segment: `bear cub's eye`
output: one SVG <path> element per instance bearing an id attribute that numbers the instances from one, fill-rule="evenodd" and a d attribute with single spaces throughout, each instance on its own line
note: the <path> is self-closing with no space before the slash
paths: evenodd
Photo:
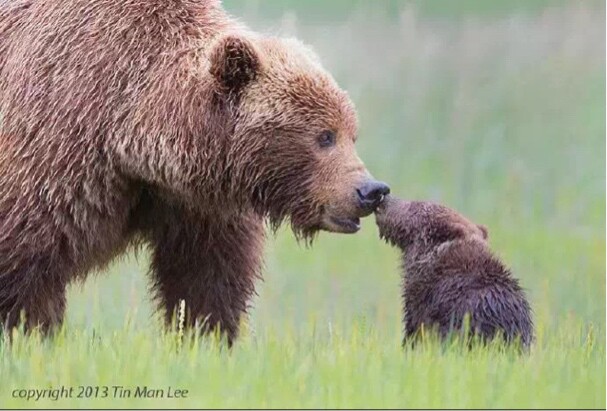
<path id="1" fill-rule="evenodd" d="M 318 137 L 318 144 L 323 148 L 334 146 L 336 141 L 336 136 L 335 132 L 328 130 L 326 130 L 321 133 Z"/>

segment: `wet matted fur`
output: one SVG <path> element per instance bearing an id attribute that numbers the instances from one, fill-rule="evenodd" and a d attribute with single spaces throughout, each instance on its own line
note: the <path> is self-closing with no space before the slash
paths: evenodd
<path id="1" fill-rule="evenodd" d="M 403 301 L 405 342 L 418 334 L 422 326 L 428 330 L 437 329 L 443 337 L 453 330 L 463 329 L 465 316 L 469 315 L 469 331 L 485 340 L 489 340 L 500 334 L 509 342 L 519 339 L 526 348 L 533 340 L 533 327 L 530 308 L 524 292 L 507 267 L 492 254 L 487 243 L 488 233 L 485 227 L 473 223 L 453 210 L 441 205 L 428 202 L 406 201 L 390 197 L 377 210 L 376 217 L 381 236 L 403 252 Z"/>

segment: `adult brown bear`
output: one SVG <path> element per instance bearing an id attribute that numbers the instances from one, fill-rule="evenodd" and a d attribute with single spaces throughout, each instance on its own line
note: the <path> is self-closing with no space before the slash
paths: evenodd
<path id="1" fill-rule="evenodd" d="M 9 328 L 18 322 L 21 311 L 26 313 L 26 325 L 47 328 L 63 320 L 66 284 L 105 264 L 132 244 L 144 242 L 152 248 L 152 274 L 159 303 L 169 318 L 180 299 L 186 300 L 188 324 L 204 321 L 208 330 L 219 326 L 231 340 L 236 336 L 240 315 L 246 310 L 261 263 L 264 216 L 275 225 L 287 219 L 299 237 L 309 237 L 321 229 L 336 232 L 356 232 L 360 217 L 370 214 L 388 191 L 387 185 L 373 181 L 355 152 L 357 129 L 355 112 L 351 101 L 319 64 L 314 54 L 299 42 L 256 35 L 230 18 L 217 0 L 13 0 L 0 3 L 0 271 L 0 317 Z"/>

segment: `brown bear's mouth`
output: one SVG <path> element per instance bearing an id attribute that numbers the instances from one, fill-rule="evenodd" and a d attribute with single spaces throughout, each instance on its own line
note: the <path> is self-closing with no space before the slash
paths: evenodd
<path id="1" fill-rule="evenodd" d="M 343 218 L 332 216 L 330 215 L 323 219 L 323 228 L 327 231 L 337 233 L 351 234 L 359 231 L 361 226 L 359 217 Z"/>

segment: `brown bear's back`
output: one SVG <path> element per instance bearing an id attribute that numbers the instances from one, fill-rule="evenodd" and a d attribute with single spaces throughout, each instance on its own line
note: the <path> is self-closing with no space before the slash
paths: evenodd
<path id="1" fill-rule="evenodd" d="M 180 144 L 179 136 L 191 130 L 176 131 L 176 119 L 193 118 L 189 128 L 203 127 L 191 113 L 199 109 L 205 96 L 201 84 L 199 89 L 191 73 L 204 64 L 204 52 L 199 56 L 195 50 L 205 45 L 214 36 L 234 25 L 216 1 L 120 0 L 97 2 L 82 0 L 41 0 L 34 2 L 27 0 L 0 5 L 0 81 L 0 111 L 3 116 L 1 131 L 19 142 L 11 144 L 0 141 L 5 152 L 15 145 L 21 151 L 26 144 L 32 146 L 29 155 L 35 163 L 45 162 L 63 152 L 87 164 L 99 164 L 106 153 L 127 156 L 173 132 L 175 145 Z M 123 143 L 128 137 L 139 136 L 140 146 Z M 151 149 L 149 161 L 159 161 Z M 184 99 L 184 93 L 191 93 L 190 99 Z M 178 147 L 163 147 L 167 151 Z"/>

